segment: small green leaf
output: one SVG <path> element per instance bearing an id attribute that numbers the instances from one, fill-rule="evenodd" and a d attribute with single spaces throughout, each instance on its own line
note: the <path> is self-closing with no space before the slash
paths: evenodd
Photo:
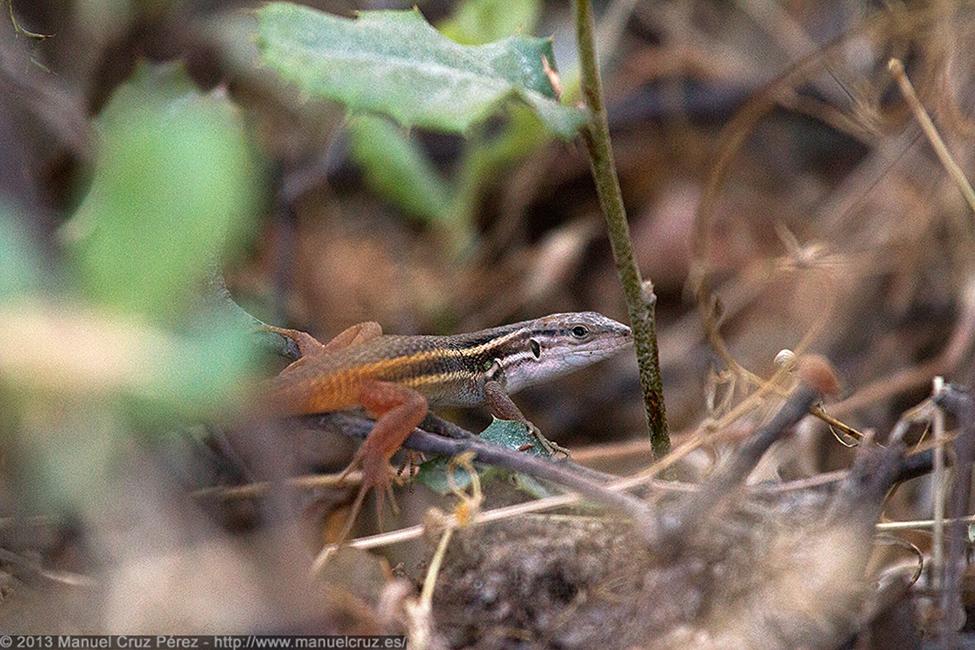
<path id="1" fill-rule="evenodd" d="M 559 104 L 542 63 L 543 56 L 554 66 L 551 42 L 547 39 L 517 36 L 486 45 L 465 46 L 448 39 L 428 24 L 418 10 L 362 12 L 354 21 L 285 2 L 274 2 L 259 10 L 259 46 L 263 63 L 311 96 L 340 101 L 353 110 L 384 113 L 406 127 L 419 126 L 446 132 L 465 133 L 471 126 L 496 113 L 507 102 L 514 99 L 532 107 L 547 127 L 564 139 L 573 137 L 587 117 L 582 109 Z"/>
<path id="2" fill-rule="evenodd" d="M 451 488 L 447 476 L 449 460 L 445 458 L 437 457 L 422 464 L 416 476 L 416 480 L 440 495 L 451 494 Z M 453 476 L 456 487 L 460 489 L 466 489 L 471 483 L 470 475 L 462 468 L 455 468 Z M 492 474 L 492 468 L 475 465 L 482 482 Z"/>
<path id="3" fill-rule="evenodd" d="M 253 152 L 237 110 L 222 93 L 200 94 L 179 66 L 143 66 L 137 70 L 132 79 L 117 91 L 97 121 L 101 140 L 90 191 L 65 230 L 86 294 L 98 302 L 126 311 L 171 319 L 182 311 L 213 263 L 218 265 L 229 246 L 251 230 L 260 180 Z"/>
<path id="4" fill-rule="evenodd" d="M 539 499 L 555 496 L 557 492 L 548 487 L 540 481 L 529 475 L 518 473 L 514 473 L 512 477 L 515 487 L 522 492 L 529 494 L 534 498 Z"/>
<path id="5" fill-rule="evenodd" d="M 537 437 L 533 435 L 525 424 L 521 422 L 494 418 L 492 422 L 480 435 L 482 441 L 488 442 L 514 450 L 523 449 L 526 445 L 530 445 L 530 449 L 525 452 L 534 455 L 545 456 L 549 455 L 541 445 Z"/>
<path id="6" fill-rule="evenodd" d="M 531 434 L 527 426 L 519 421 L 495 419 L 480 435 L 481 440 L 524 453 L 542 456 L 548 455 L 535 436 Z M 438 494 L 449 494 L 451 490 L 447 475 L 449 459 L 443 458 L 436 458 L 422 464 L 416 479 Z M 500 474 L 507 474 L 503 471 L 489 466 L 474 463 L 482 482 Z M 471 482 L 468 472 L 460 468 L 455 468 L 453 476 L 454 482 L 458 488 L 465 489 Z M 526 451 L 520 451 L 527 445 L 532 446 Z"/>
<path id="7" fill-rule="evenodd" d="M 452 17 L 438 25 L 441 32 L 458 43 L 473 45 L 487 43 L 515 34 L 532 34 L 541 12 L 541 0 L 465 0 L 459 4 Z"/>
<path id="8" fill-rule="evenodd" d="M 364 169 L 366 181 L 374 191 L 396 204 L 406 213 L 427 220 L 442 220 L 447 217 L 450 206 L 449 188 L 423 152 L 403 130 L 385 118 L 372 115 L 360 115 L 352 118 L 349 125 L 349 137 L 351 156 Z"/>

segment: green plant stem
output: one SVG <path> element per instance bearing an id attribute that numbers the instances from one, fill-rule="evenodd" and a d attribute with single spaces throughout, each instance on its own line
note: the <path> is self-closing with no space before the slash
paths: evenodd
<path id="1" fill-rule="evenodd" d="M 590 0 L 576 0 L 576 31 L 580 60 L 582 91 L 591 113 L 589 123 L 584 129 L 583 134 L 600 203 L 606 220 L 608 233 L 619 278 L 623 288 L 635 344 L 652 448 L 655 457 L 660 458 L 670 451 L 670 444 L 659 362 L 654 313 L 655 299 L 650 281 L 645 286 L 635 259 L 619 183 L 612 152 L 608 123 L 594 41 L 594 23 Z"/>

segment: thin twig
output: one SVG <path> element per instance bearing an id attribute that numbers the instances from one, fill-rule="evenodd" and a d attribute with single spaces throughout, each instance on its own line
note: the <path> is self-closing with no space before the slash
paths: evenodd
<path id="1" fill-rule="evenodd" d="M 485 524 L 523 515 L 536 513 L 577 504 L 582 498 L 577 494 L 565 494 L 480 512 L 470 521 L 469 525 Z M 606 488 L 614 491 L 628 489 L 643 485 L 649 485 L 658 490 L 700 493 L 701 486 L 673 481 L 656 480 L 654 476 L 659 473 L 658 466 L 665 465 L 678 450 L 641 473 L 609 483 Z M 789 491 L 812 489 L 843 481 L 848 477 L 850 471 L 842 470 L 781 484 L 759 484 L 745 487 L 751 492 L 758 494 L 776 494 Z M 417 525 L 359 538 L 350 542 L 349 546 L 360 549 L 373 549 L 417 539 L 424 535 L 423 525 Z M 895 482 L 911 479 L 931 471 L 933 450 L 929 449 L 924 452 L 903 458 Z M 892 522 L 880 525 L 885 528 L 896 529 L 896 525 L 917 523 L 922 528 L 926 522 Z M 456 525 L 456 518 L 452 515 L 446 518 L 444 525 Z"/>
<path id="2" fill-rule="evenodd" d="M 13 0 L 7 0 L 9 18 L 16 34 L 25 36 L 33 40 L 42 41 L 52 37 L 54 34 L 47 34 L 30 31 L 23 27 L 17 20 L 13 5 Z"/>
<path id="3" fill-rule="evenodd" d="M 942 523 L 948 525 L 948 549 L 945 567 L 942 597 L 940 605 L 945 623 L 941 640 L 943 647 L 957 647 L 956 627 L 954 613 L 962 609 L 960 586 L 965 567 L 964 553 L 966 536 L 964 522 L 970 506 L 972 467 L 975 456 L 975 404 L 968 393 L 949 385 L 935 393 L 934 399 L 937 404 L 954 413 L 958 419 L 961 431 L 954 441 L 954 459 L 956 464 L 953 483 L 948 503 L 947 514 L 950 519 Z"/>
<path id="4" fill-rule="evenodd" d="M 884 531 L 888 532 L 893 531 L 933 529 L 940 521 L 932 518 L 925 520 L 917 520 L 905 521 L 885 522 L 877 523 L 875 527 L 877 531 Z M 971 515 L 959 518 L 943 519 L 939 523 L 946 524 L 968 524 L 975 523 L 975 515 Z"/>
<path id="5" fill-rule="evenodd" d="M 454 531 L 454 527 L 448 527 L 443 533 L 439 543 L 429 565 L 424 581 L 419 601 L 410 613 L 414 620 L 422 623 L 418 626 L 422 630 L 415 630 L 410 640 L 414 647 L 425 649 L 429 644 L 432 628 L 432 605 L 434 589 L 441 566 Z M 417 632 L 421 632 L 418 636 Z"/>
<path id="6" fill-rule="evenodd" d="M 808 413 L 809 409 L 820 397 L 819 391 L 810 386 L 802 383 L 771 420 L 754 434 L 748 440 L 729 460 L 727 464 L 717 470 L 703 490 L 661 520 L 663 527 L 658 533 L 661 537 L 654 546 L 663 550 L 670 549 L 677 550 L 681 545 L 676 542 L 686 535 L 690 527 L 701 525 L 707 516 L 716 510 L 743 485 L 748 475 L 773 443 L 778 440 Z"/>
<path id="7" fill-rule="evenodd" d="M 944 564 L 943 560 L 944 540 L 945 494 L 946 483 L 944 446 L 945 430 L 944 413 L 941 408 L 934 408 L 931 417 L 934 441 L 937 445 L 934 451 L 934 472 L 933 477 L 934 483 L 933 508 L 935 524 L 933 528 L 932 555 L 930 566 L 932 589 L 941 589 L 942 584 Z M 933 395 L 939 394 L 943 388 L 943 378 L 939 376 L 934 378 L 933 385 Z"/>
<path id="8" fill-rule="evenodd" d="M 551 509 L 573 505 L 579 502 L 580 498 L 578 494 L 570 493 L 484 511 L 471 518 L 469 525 L 485 524 L 510 518 L 515 516 L 540 512 Z M 424 533 L 424 526 L 416 525 L 392 531 L 355 539 L 348 543 L 349 548 L 366 549 L 377 548 L 420 538 Z M 447 526 L 458 526 L 456 515 L 449 515 L 444 522 Z M 608 489 L 614 489 L 616 485 L 610 485 Z"/>
<path id="9" fill-rule="evenodd" d="M 961 192 L 971 210 L 975 213 L 975 190 L 969 182 L 964 173 L 951 154 L 927 111 L 921 103 L 910 81 L 905 72 L 903 62 L 893 57 L 888 63 L 888 67 L 908 105 L 914 114 L 924 133 L 938 157 L 942 165 Z"/>
<path id="10" fill-rule="evenodd" d="M 822 405 L 814 405 L 810 410 L 810 414 L 827 424 L 829 427 L 837 429 L 845 434 L 858 440 L 864 439 L 864 434 L 858 430 L 848 425 L 827 413 Z"/>
<path id="11" fill-rule="evenodd" d="M 581 80 L 584 98 L 591 112 L 591 119 L 583 134 L 600 203 L 605 219 L 618 276 L 622 285 L 634 338 L 635 348 L 639 365 L 639 373 L 654 456 L 659 459 L 671 451 L 660 370 L 655 321 L 655 299 L 650 281 L 644 283 L 635 259 L 624 206 L 613 156 L 594 39 L 594 22 L 590 0 L 576 0 L 576 34 L 580 57 Z"/>
<path id="12" fill-rule="evenodd" d="M 557 461 L 516 451 L 497 445 L 486 443 L 475 436 L 464 438 L 448 438 L 430 433 L 416 428 L 402 446 L 411 450 L 451 457 L 468 452 L 474 452 L 475 461 L 515 471 L 558 484 L 580 493 L 593 500 L 620 511 L 641 522 L 653 516 L 649 506 L 635 497 L 614 491 L 600 481 L 606 475 L 563 461 Z M 344 413 L 333 413 L 323 415 L 304 417 L 304 422 L 312 427 L 340 431 L 345 434 L 364 438 L 371 430 L 374 423 L 370 420 Z"/>
<path id="13" fill-rule="evenodd" d="M 346 474 L 315 474 L 288 478 L 279 483 L 285 487 L 304 489 L 310 489 L 330 487 L 345 487 L 361 484 L 363 474 L 359 471 L 353 471 Z M 255 498 L 266 494 L 277 484 L 272 481 L 259 481 L 237 486 L 217 486 L 207 487 L 196 490 L 190 494 L 195 498 L 203 498 L 214 497 L 225 500 Z"/>

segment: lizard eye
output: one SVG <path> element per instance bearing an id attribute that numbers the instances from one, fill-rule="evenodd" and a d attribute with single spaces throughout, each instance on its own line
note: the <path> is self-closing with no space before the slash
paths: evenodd
<path id="1" fill-rule="evenodd" d="M 573 336 L 580 339 L 584 338 L 589 335 L 589 330 L 584 326 L 578 325 L 572 328 L 571 332 Z"/>
<path id="2" fill-rule="evenodd" d="M 530 348 L 533 355 L 536 359 L 539 359 L 541 350 L 540 345 L 538 341 L 534 339 L 530 339 L 529 342 Z"/>

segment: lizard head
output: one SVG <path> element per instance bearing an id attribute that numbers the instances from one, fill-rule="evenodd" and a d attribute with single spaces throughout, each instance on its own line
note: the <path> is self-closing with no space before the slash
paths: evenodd
<path id="1" fill-rule="evenodd" d="M 504 373 L 508 392 L 512 392 L 586 366 L 611 356 L 632 344 L 631 332 L 629 327 L 595 312 L 579 312 L 549 315 L 519 324 L 521 334 L 514 343 L 519 348 L 500 360 Z"/>

